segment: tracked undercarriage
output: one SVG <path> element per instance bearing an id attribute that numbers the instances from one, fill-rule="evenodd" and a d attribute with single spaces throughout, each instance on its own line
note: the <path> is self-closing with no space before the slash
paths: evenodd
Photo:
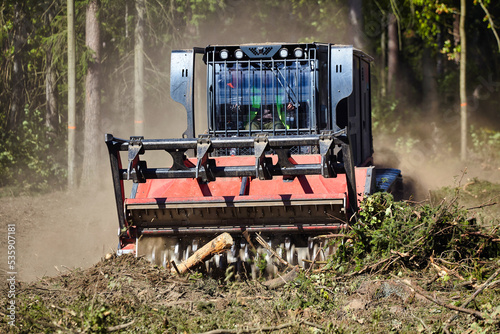
<path id="1" fill-rule="evenodd" d="M 232 248 L 206 262 L 204 268 L 208 273 L 225 272 L 228 268 L 241 276 L 274 275 L 280 268 L 270 256 L 271 249 L 291 265 L 308 267 L 312 261 L 324 260 L 332 250 L 323 246 L 320 236 L 346 227 L 363 197 L 378 190 L 391 191 L 398 183 L 400 171 L 392 169 L 377 169 L 373 166 L 370 106 L 370 57 L 350 46 L 313 43 L 309 44 L 277 44 L 226 46 L 209 46 L 204 49 L 182 50 L 172 52 L 171 96 L 186 107 L 188 127 L 181 139 L 146 139 L 136 136 L 125 140 L 106 135 L 111 164 L 120 229 L 119 254 L 130 253 L 145 257 L 158 265 L 169 266 L 185 259 L 211 239 L 224 232 L 230 233 L 234 240 Z M 195 56 L 200 52 L 207 67 L 207 96 L 208 126 L 204 134 L 194 139 L 193 77 Z M 173 162 L 169 168 L 151 168 L 141 158 L 147 150 L 170 155 Z M 133 182 L 131 195 L 125 194 L 124 183 L 127 179 Z M 255 235 L 260 235 L 268 246 L 255 242 Z M 126 159 L 120 152 L 128 153 Z M 127 164 L 122 168 L 122 158 Z"/>

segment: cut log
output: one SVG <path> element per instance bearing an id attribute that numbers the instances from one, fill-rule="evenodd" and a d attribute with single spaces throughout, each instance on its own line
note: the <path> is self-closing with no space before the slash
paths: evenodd
<path id="1" fill-rule="evenodd" d="M 226 233 L 223 233 L 199 249 L 191 256 L 186 260 L 177 265 L 178 273 L 182 274 L 186 272 L 191 268 L 196 265 L 208 259 L 212 256 L 216 254 L 220 253 L 230 248 L 233 244 L 233 240 L 230 234 Z M 177 272 L 173 267 L 170 272 L 173 274 L 177 274 Z"/>
<path id="2" fill-rule="evenodd" d="M 276 289 L 295 279 L 298 275 L 299 271 L 299 267 L 294 267 L 292 270 L 283 276 L 278 277 L 274 279 L 269 280 L 263 283 L 263 285 L 267 287 L 269 289 Z"/>

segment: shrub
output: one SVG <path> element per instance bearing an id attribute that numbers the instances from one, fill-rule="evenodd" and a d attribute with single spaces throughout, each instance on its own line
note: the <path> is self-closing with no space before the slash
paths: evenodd
<path id="1" fill-rule="evenodd" d="M 0 169 L 2 173 L 0 180 L 0 186 L 4 187 L 8 186 L 14 188 L 16 194 L 24 192 L 36 192 L 45 191 L 55 188 L 61 188 L 66 180 L 66 171 L 62 162 L 65 161 L 65 146 L 64 140 L 51 133 L 45 125 L 41 112 L 38 109 L 32 112 L 25 108 L 25 118 L 18 131 L 9 131 L 5 132 L 0 135 Z"/>
<path id="2" fill-rule="evenodd" d="M 483 128 L 475 129 L 473 126 L 471 129 L 471 135 L 473 148 L 473 155 L 477 157 L 482 164 L 490 165 L 496 162 L 500 161 L 500 133 L 489 129 Z"/>

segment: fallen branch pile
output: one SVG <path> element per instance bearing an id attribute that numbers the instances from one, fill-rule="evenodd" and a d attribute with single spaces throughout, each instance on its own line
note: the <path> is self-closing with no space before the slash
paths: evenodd
<path id="1" fill-rule="evenodd" d="M 362 203 L 358 218 L 344 238 L 335 239 L 338 246 L 338 250 L 333 259 L 337 267 L 346 266 L 361 268 L 350 272 L 349 276 L 364 273 L 382 273 L 387 272 L 399 265 L 407 268 L 418 269 L 425 268 L 430 265 L 443 274 L 452 275 L 464 280 L 463 275 L 453 268 L 459 268 L 461 262 L 487 261 L 500 255 L 500 236 L 499 227 L 495 226 L 488 230 L 478 225 L 475 219 L 470 217 L 469 212 L 458 205 L 455 198 L 448 202 L 443 201 L 437 206 L 426 205 L 414 206 L 407 202 L 395 202 L 390 194 L 384 193 L 378 193 L 369 197 Z"/>

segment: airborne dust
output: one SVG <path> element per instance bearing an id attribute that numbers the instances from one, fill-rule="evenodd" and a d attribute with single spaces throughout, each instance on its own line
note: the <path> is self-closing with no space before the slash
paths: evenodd
<path id="1" fill-rule="evenodd" d="M 18 229 L 18 252 L 19 281 L 31 281 L 46 275 L 55 275 L 59 272 L 92 265 L 108 253 L 116 250 L 118 226 L 108 159 L 104 143 L 104 133 L 113 133 L 116 137 L 127 138 L 133 134 L 133 98 L 128 90 L 114 87 L 113 100 L 103 106 L 102 139 L 102 150 L 98 153 L 102 162 L 101 166 L 95 166 L 101 171 L 93 189 L 79 189 L 69 194 L 60 192 L 39 197 L 20 197 L 3 199 L 0 203 L 0 219 L 4 224 L 15 223 Z M 468 174 L 465 178 L 476 176 L 498 182 L 500 172 L 497 166 L 485 170 L 482 166 L 460 162 L 458 156 L 453 156 L 457 145 L 448 141 L 457 134 L 456 120 L 452 114 L 445 119 L 437 117 L 432 121 L 422 119 L 422 124 L 401 124 L 399 133 L 383 136 L 374 131 L 375 164 L 401 169 L 409 190 L 408 195 L 421 200 L 426 197 L 430 189 L 453 184 L 467 166 Z M 252 14 L 251 2 L 237 1 L 226 17 L 214 17 L 212 22 L 194 29 L 194 34 L 171 45 L 171 49 L 190 48 L 194 46 L 203 47 L 210 44 L 230 44 L 272 42 L 294 42 L 307 40 L 311 35 L 304 35 L 294 17 L 283 15 L 283 9 L 268 12 L 268 17 L 261 21 Z M 160 99 L 146 99 L 145 138 L 179 138 L 186 128 L 186 116 L 182 106 L 170 99 L 169 92 L 169 66 L 147 70 L 146 81 L 164 96 Z M 196 133 L 202 133 L 206 121 L 205 66 L 198 58 L 196 73 L 198 78 L 195 89 Z M 343 31 L 332 30 L 316 33 L 314 41 L 353 44 L 353 35 L 347 30 L 350 22 L 345 22 Z M 166 152 L 163 156 L 144 156 L 151 167 L 166 166 L 170 161 Z M 409 133 L 418 127 L 420 142 L 409 144 L 405 134 Z M 339 7 L 337 17 L 346 21 L 348 17 Z M 370 47 L 354 45 L 374 55 Z M 155 60 L 155 50 L 146 50 L 150 57 Z M 376 59 L 371 72 L 379 71 Z M 113 87 L 104 87 L 104 91 L 111 91 Z"/>

